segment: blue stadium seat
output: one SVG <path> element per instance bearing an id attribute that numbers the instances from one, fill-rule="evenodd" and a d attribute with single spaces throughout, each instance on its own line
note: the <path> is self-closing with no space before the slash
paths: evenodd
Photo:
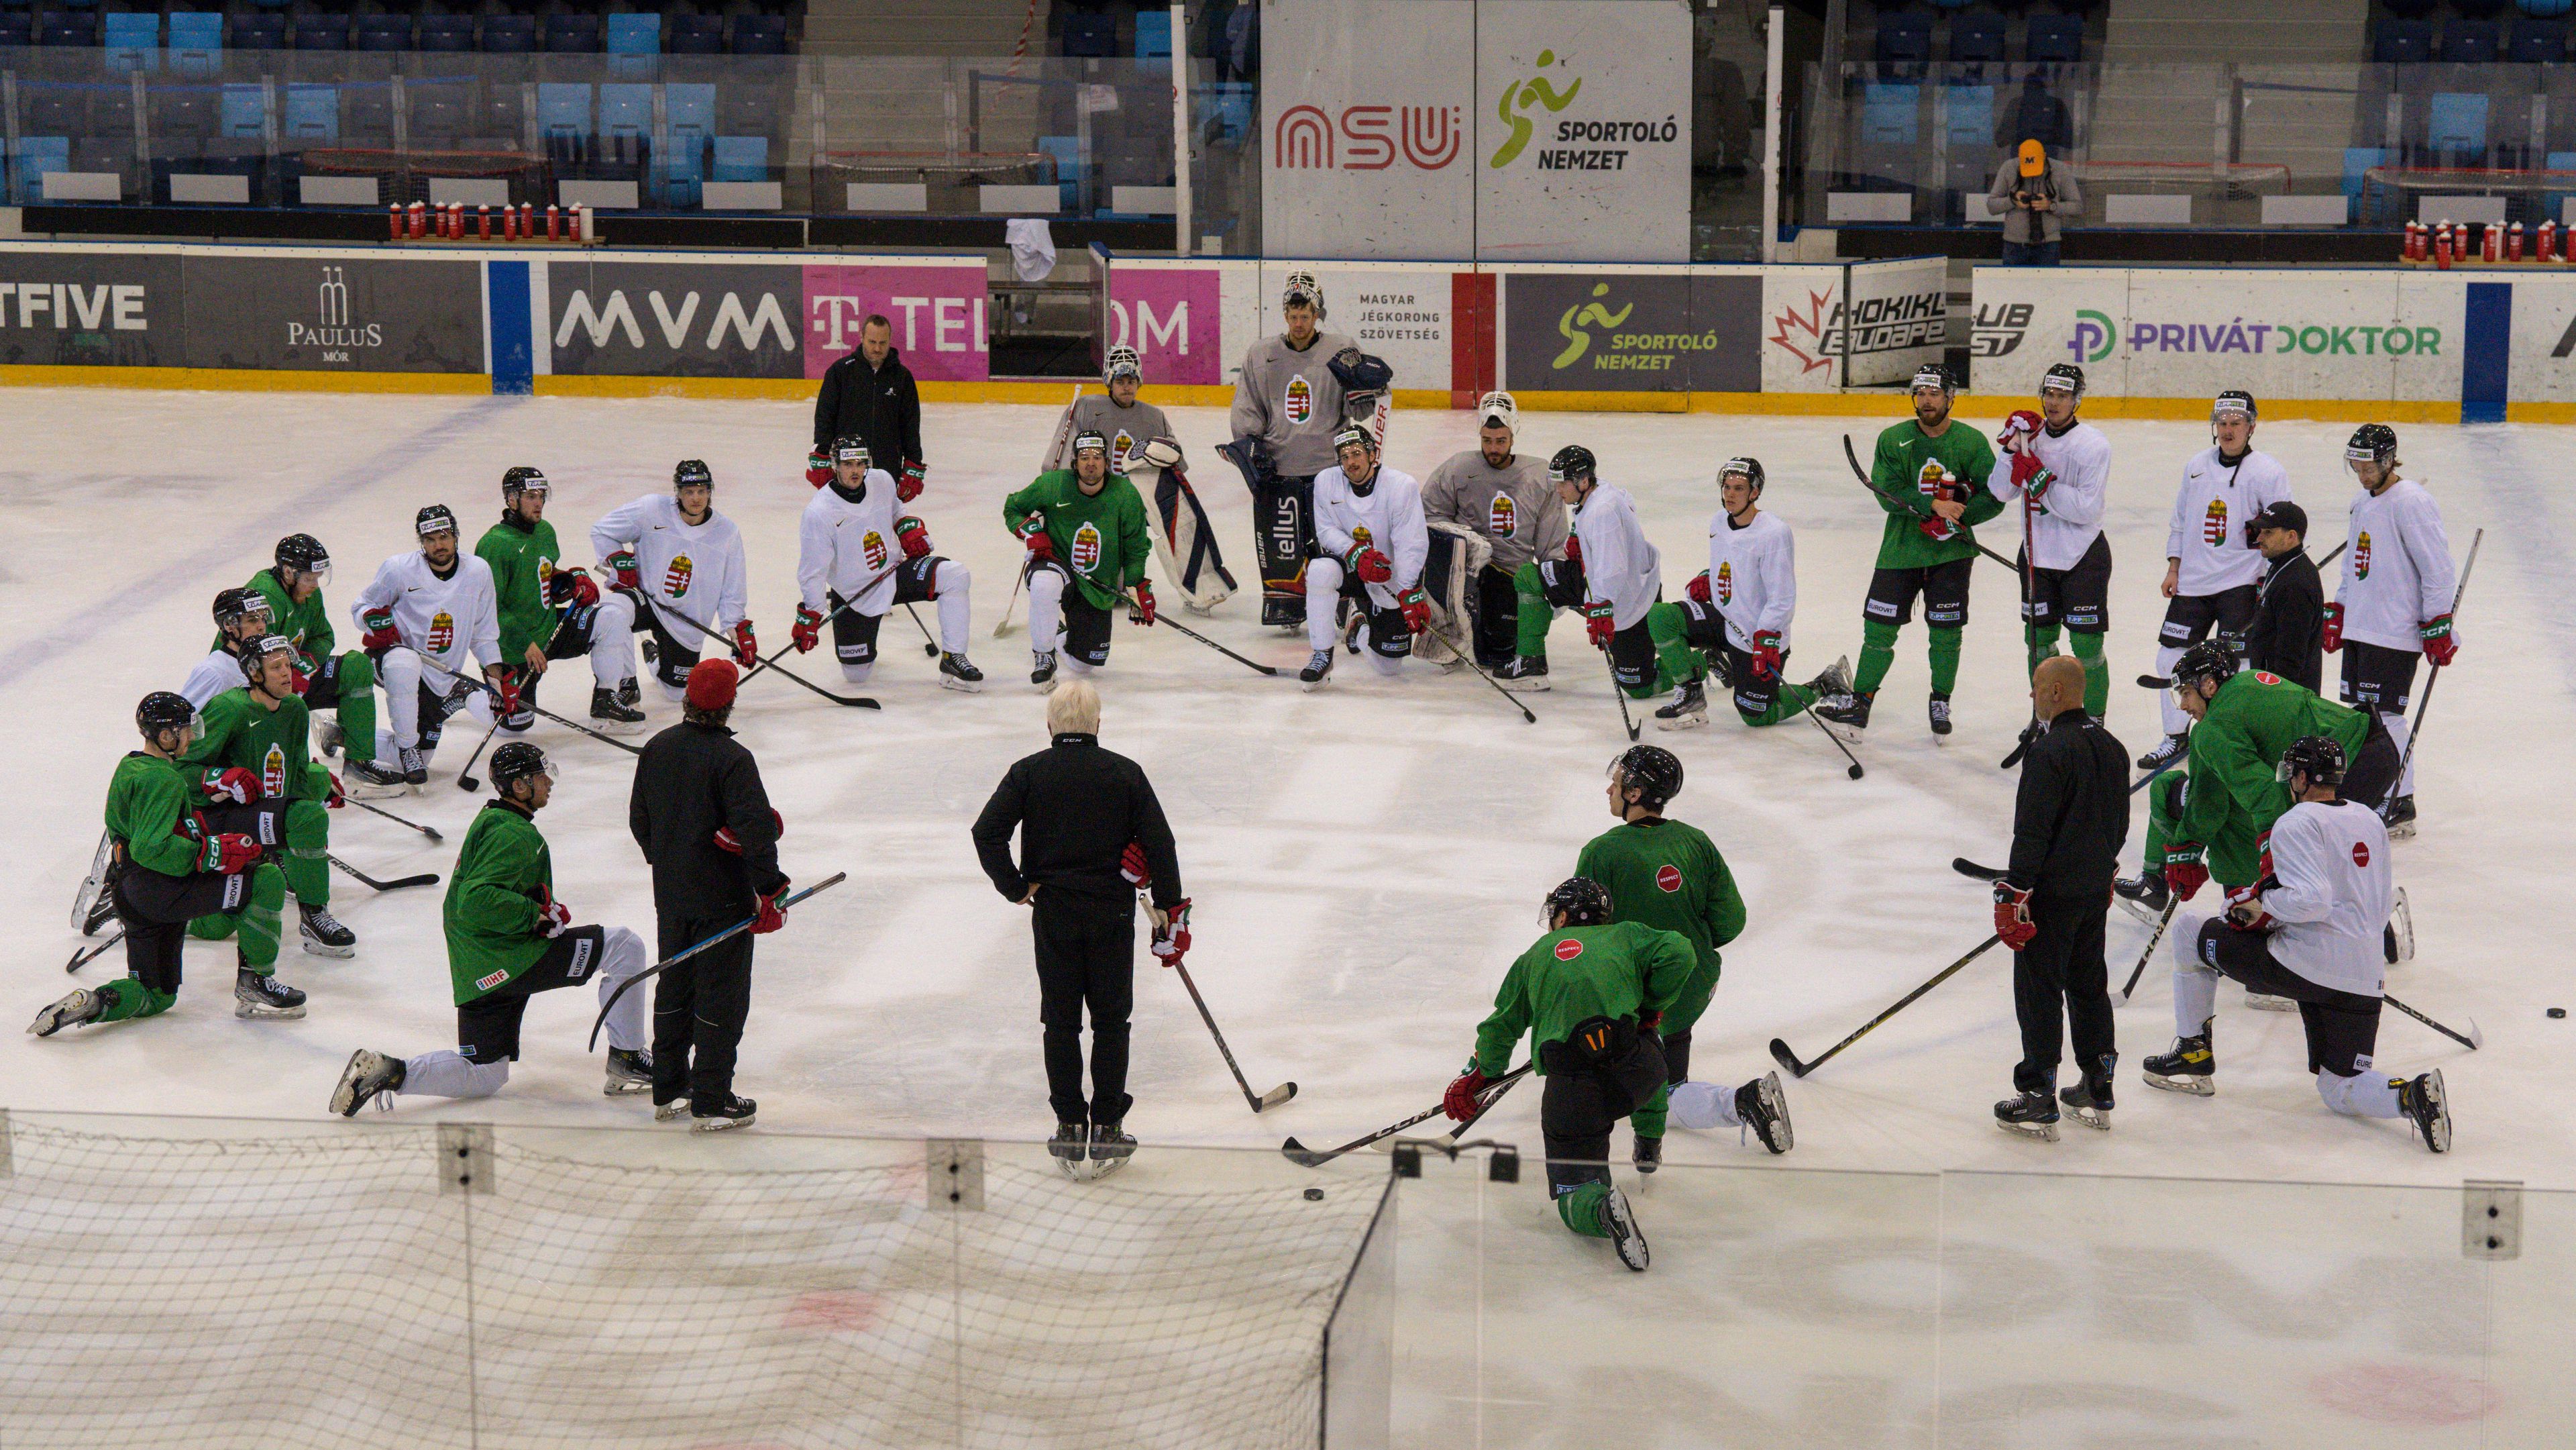
<path id="1" fill-rule="evenodd" d="M 2374 63 L 2403 65 L 2427 63 L 2431 58 L 2434 32 L 2429 22 L 2417 19 L 2391 19 L 2382 23 L 2374 40 L 2372 58 Z"/>
<path id="2" fill-rule="evenodd" d="M 160 15 L 152 12 L 112 12 L 101 17 L 101 46 L 109 69 L 113 74 L 135 70 L 158 71 L 160 59 Z"/>
<path id="3" fill-rule="evenodd" d="M 407 15 L 373 14 L 359 17 L 354 28 L 354 49 L 371 52 L 401 52 L 413 49 L 412 19 Z"/>
<path id="4" fill-rule="evenodd" d="M 340 133 L 338 89 L 334 85 L 295 83 L 287 85 L 284 107 L 284 124 L 280 133 L 284 138 L 299 141 L 337 142 Z"/>
<path id="5" fill-rule="evenodd" d="M 544 49 L 550 53 L 597 53 L 601 48 L 601 29 L 599 16 L 559 12 L 544 19 Z"/>
<path id="6" fill-rule="evenodd" d="M 43 202 L 42 175 L 48 171 L 66 171 L 70 169 L 70 137 L 50 136 L 22 136 L 16 144 L 16 154 L 10 159 L 9 194 L 12 201 L 20 205 Z"/>
<path id="7" fill-rule="evenodd" d="M 520 14 L 500 14 L 486 17 L 481 27 L 480 49 L 487 53 L 522 54 L 537 50 L 535 16 Z"/>
<path id="8" fill-rule="evenodd" d="M 2028 19 L 2025 44 L 2025 60 L 2037 63 L 2073 63 L 2082 61 L 2083 23 L 2079 16 L 2058 14 L 2034 14 Z"/>
<path id="9" fill-rule="evenodd" d="M 2441 36 L 2440 59 L 2451 64 L 2489 64 L 2498 60 L 2501 49 L 2498 27 L 2491 21 L 2454 19 L 2445 26 Z"/>
<path id="10" fill-rule="evenodd" d="M 654 183 L 664 206 L 682 207 L 699 205 L 708 147 L 716 124 L 715 85 L 674 82 L 663 87 L 664 130 L 665 144 L 654 160 Z"/>
<path id="11" fill-rule="evenodd" d="M 45 16 L 38 26 L 36 43 L 41 46 L 92 47 L 99 43 L 96 14 L 84 12 L 57 12 Z"/>
<path id="12" fill-rule="evenodd" d="M 1861 142 L 1878 146 L 1913 146 L 1920 138 L 1919 115 L 1922 86 L 1913 82 L 1866 82 L 1863 87 Z"/>
<path id="13" fill-rule="evenodd" d="M 1882 66 L 1900 64 L 1928 62 L 1931 56 L 1932 40 L 1929 17 L 1916 12 L 1900 12 L 1882 15 L 1873 42 L 1873 59 Z"/>
<path id="14" fill-rule="evenodd" d="M 678 14 L 670 17 L 671 29 L 664 42 L 666 51 L 672 54 L 703 55 L 724 53 L 724 22 L 721 16 Z"/>
<path id="15" fill-rule="evenodd" d="M 476 47 L 473 17 L 461 15 L 431 15 L 422 17 L 418 46 L 422 52 L 445 53 L 473 52 Z"/>
<path id="16" fill-rule="evenodd" d="M 780 15 L 757 15 L 745 14 L 734 18 L 732 52 L 738 55 L 783 55 L 788 53 L 786 16 Z"/>
<path id="17" fill-rule="evenodd" d="M 2511 20 L 2508 31 L 2506 58 L 2515 64 L 2545 64 L 2564 60 L 2566 52 L 2566 28 L 2553 21 L 2522 16 Z"/>
<path id="18" fill-rule="evenodd" d="M 223 15 L 213 12 L 172 11 L 168 17 L 168 45 L 172 70 L 192 76 L 210 76 L 220 69 L 223 46 Z"/>
<path id="19" fill-rule="evenodd" d="M 714 139 L 711 179 L 721 181 L 758 181 L 771 179 L 767 158 L 769 139 L 764 136 L 719 136 Z"/>
<path id="20" fill-rule="evenodd" d="M 2570 13 L 2571 8 L 2576 8 L 2576 0 L 2517 0 L 2517 7 L 2523 15 L 2546 18 L 2562 17 Z"/>
<path id="21" fill-rule="evenodd" d="M 592 133 L 591 86 L 581 83 L 541 83 L 537 88 L 537 133 L 549 156 L 561 165 L 579 164 L 588 158 Z"/>
<path id="22" fill-rule="evenodd" d="M 1169 10 L 1141 9 L 1135 14 L 1133 52 L 1139 60 L 1158 58 L 1168 60 L 1171 54 L 1171 37 Z"/>
<path id="23" fill-rule="evenodd" d="M 661 16 L 655 13 L 627 12 L 610 14 L 606 17 L 605 48 L 608 53 L 618 55 L 655 55 L 661 52 Z"/>
<path id="24" fill-rule="evenodd" d="M 2426 145 L 2435 153 L 2483 155 L 2487 149 L 2490 97 L 2483 93 L 2441 92 L 2430 96 L 2427 114 Z"/>
<path id="25" fill-rule="evenodd" d="M 1061 54 L 1068 58 L 1107 58 L 1116 55 L 1116 17 L 1104 11 L 1077 11 L 1066 14 L 1061 39 Z"/>
<path id="26" fill-rule="evenodd" d="M 1990 11 L 1977 11 L 1958 15 L 1951 21 L 1949 55 L 1952 62 L 2002 62 L 2007 52 L 2007 28 L 2003 16 Z"/>
<path id="27" fill-rule="evenodd" d="M 1079 205 L 1079 188 L 1084 172 L 1080 136 L 1042 135 L 1035 138 L 1036 149 L 1055 158 L 1059 189 L 1059 210 L 1068 214 L 1074 213 Z"/>
<path id="28" fill-rule="evenodd" d="M 218 111 L 219 133 L 226 139 L 262 140 L 266 131 L 267 99 L 266 88 L 257 84 L 236 83 L 223 86 Z"/>
<path id="29" fill-rule="evenodd" d="M 638 173 L 649 158 L 653 133 L 653 85 L 609 83 L 598 86 L 597 160 L 624 173 Z"/>
<path id="30" fill-rule="evenodd" d="M 349 34 L 344 16 L 305 15 L 295 18 L 294 48 L 298 50 L 343 51 L 349 49 Z"/>
<path id="31" fill-rule="evenodd" d="M 232 20 L 230 42 L 234 49 L 256 51 L 272 51 L 286 48 L 287 18 L 282 12 L 264 11 L 242 15 Z"/>

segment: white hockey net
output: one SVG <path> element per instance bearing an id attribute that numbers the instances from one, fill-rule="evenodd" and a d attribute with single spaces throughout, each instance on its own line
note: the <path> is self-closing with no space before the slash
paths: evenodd
<path id="1" fill-rule="evenodd" d="M 1355 1264 L 1391 1202 L 1381 1160 L 1318 1173 L 1266 1154 L 1147 1149 L 1124 1174 L 1093 1185 L 1066 1182 L 1035 1147 L 995 1144 L 982 1157 L 981 1208 L 947 1207 L 919 1144 L 781 1138 L 713 1147 L 684 1134 L 472 1129 L 421 1126 L 326 1132 L 283 1123 L 186 1138 L 120 1131 L 113 1121 L 19 1118 L 0 1177 L 0 1446 L 22 1447 L 610 1446 L 652 1450 L 807 1446 L 1310 1447 L 1322 1433 L 1327 1333 L 1369 1344 L 1372 1306 L 1352 1303 Z M 484 1132 L 481 1157 L 454 1139 Z"/>

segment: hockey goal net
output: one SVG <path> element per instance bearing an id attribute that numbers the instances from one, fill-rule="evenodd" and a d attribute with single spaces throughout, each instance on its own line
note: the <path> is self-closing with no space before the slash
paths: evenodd
<path id="1" fill-rule="evenodd" d="M 411 203 L 482 205 L 546 205 L 555 201 L 553 165 L 545 155 L 497 151 L 439 151 L 332 148 L 301 152 L 302 175 L 350 178 L 371 177 L 377 180 L 377 205 L 407 205 Z"/>
<path id="2" fill-rule="evenodd" d="M 2371 167 L 2363 171 L 2360 210 L 2362 221 L 2394 225 L 2410 221 L 2483 220 L 2487 217 L 2435 215 L 2443 209 L 2439 200 L 2456 197 L 2501 198 L 2505 204 L 2504 220 L 2536 224 L 2545 220 L 2559 220 L 2563 200 L 2576 196 L 2576 170 L 2465 168 Z"/>
<path id="3" fill-rule="evenodd" d="M 1045 152 L 955 152 L 940 150 L 847 150 L 817 152 L 812 164 L 817 209 L 856 212 L 926 212 L 936 214 L 980 214 L 978 191 L 984 185 L 1043 186 L 1059 182 L 1057 158 Z"/>

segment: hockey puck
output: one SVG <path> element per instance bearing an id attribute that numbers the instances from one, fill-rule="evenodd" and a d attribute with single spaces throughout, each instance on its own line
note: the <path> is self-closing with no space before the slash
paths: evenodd
<path id="1" fill-rule="evenodd" d="M 2548 1009 L 2546 1015 L 2552 1019 L 2564 1019 L 2567 1014 L 2566 1009 L 2562 1007 L 2553 1007 Z"/>
<path id="2" fill-rule="evenodd" d="M 1303 1197 L 1309 1201 L 1322 1201 L 1325 1196 L 1324 1189 L 1310 1187 L 1303 1190 Z M 2556 1014 L 2563 1015 L 2563 1011 Z"/>

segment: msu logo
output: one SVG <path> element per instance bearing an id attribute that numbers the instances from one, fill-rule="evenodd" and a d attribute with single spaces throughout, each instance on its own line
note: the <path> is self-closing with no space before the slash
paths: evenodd
<path id="1" fill-rule="evenodd" d="M 1101 559 L 1103 538 L 1099 530 L 1092 522 L 1086 521 L 1079 526 L 1072 539 L 1071 564 L 1077 572 L 1088 574 L 1097 568 Z"/>
<path id="2" fill-rule="evenodd" d="M 1313 416 L 1314 404 L 1312 385 L 1302 376 L 1294 376 L 1287 383 L 1284 398 L 1284 413 L 1291 424 L 1303 424 Z"/>
<path id="3" fill-rule="evenodd" d="M 286 763 L 281 746 L 271 743 L 261 761 L 260 777 L 264 794 L 274 799 L 282 799 L 286 794 Z"/>
<path id="4" fill-rule="evenodd" d="M 870 571 L 881 570 L 884 566 L 888 551 L 884 538 L 875 530 L 871 529 L 864 532 L 861 542 L 863 556 Z"/>
<path id="5" fill-rule="evenodd" d="M 433 616 L 426 640 L 427 652 L 434 654 L 444 654 L 454 642 L 454 622 L 452 616 L 442 610 Z"/>
<path id="6" fill-rule="evenodd" d="M 676 600 L 685 596 L 689 588 L 693 574 L 693 563 L 687 555 L 683 554 L 674 557 L 664 576 L 662 592 L 666 598 Z"/>
<path id="7" fill-rule="evenodd" d="M 1712 579 L 1713 593 L 1717 603 L 1724 605 L 1732 602 L 1732 574 L 1731 561 L 1723 561 Z"/>
<path id="8" fill-rule="evenodd" d="M 2371 538 L 2366 530 L 2358 534 L 2351 555 L 2355 580 L 2367 579 L 2371 561 Z"/>
<path id="9" fill-rule="evenodd" d="M 1516 531 L 1517 517 L 1517 502 L 1507 493 L 1499 492 L 1494 495 L 1489 508 L 1489 532 L 1498 537 L 1512 537 Z"/>
<path id="10" fill-rule="evenodd" d="M 2204 543 L 2212 547 L 2224 547 L 2227 540 L 2227 507 L 2224 499 L 2212 498 L 2206 508 L 2202 532 Z"/>

